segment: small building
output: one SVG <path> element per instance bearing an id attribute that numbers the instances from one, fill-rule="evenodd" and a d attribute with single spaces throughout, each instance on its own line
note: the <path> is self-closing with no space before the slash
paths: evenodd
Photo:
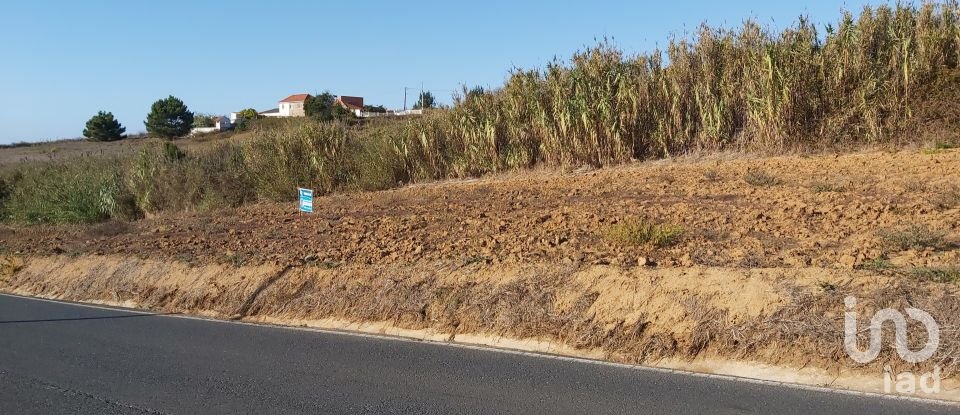
<path id="1" fill-rule="evenodd" d="M 311 95 L 303 93 L 305 94 L 294 94 L 280 101 L 278 109 L 281 117 L 292 117 L 305 116 L 304 106 L 306 101 Z"/>
<path id="2" fill-rule="evenodd" d="M 258 115 L 265 117 L 281 117 L 279 108 L 274 108 L 272 109 L 263 111 L 258 113 Z"/>
<path id="3" fill-rule="evenodd" d="M 334 102 L 335 105 L 339 105 L 349 110 L 359 117 L 363 111 L 364 101 L 362 97 L 344 96 L 337 96 Z"/>
<path id="4" fill-rule="evenodd" d="M 305 116 L 305 103 L 312 95 L 304 93 L 291 95 L 278 102 L 278 108 L 263 111 L 258 114 L 264 117 L 300 117 Z M 338 105 L 349 110 L 355 115 L 359 117 L 363 112 L 364 100 L 362 97 L 348 96 L 336 96 L 334 100 L 334 105 Z M 238 113 L 231 113 L 231 118 L 240 117 Z"/>
<path id="5" fill-rule="evenodd" d="M 259 115 L 266 117 L 300 117 L 305 116 L 305 109 L 304 111 L 305 101 L 311 96 L 308 94 L 302 93 L 304 94 L 293 94 L 279 101 L 277 108 L 259 112 Z"/>
<path id="6" fill-rule="evenodd" d="M 232 122 L 230 118 L 223 116 L 216 116 L 214 119 L 215 124 L 215 128 L 219 131 L 224 131 L 232 129 L 234 126 L 234 122 Z"/>

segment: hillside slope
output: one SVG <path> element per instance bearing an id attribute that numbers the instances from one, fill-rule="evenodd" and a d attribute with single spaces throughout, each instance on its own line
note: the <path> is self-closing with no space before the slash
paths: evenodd
<path id="1" fill-rule="evenodd" d="M 960 150 L 867 152 L 836 156 L 753 158 L 729 155 L 632 165 L 604 170 L 543 171 L 318 198 L 314 215 L 298 215 L 293 204 L 265 204 L 201 214 L 163 215 L 132 223 L 112 222 L 92 226 L 0 227 L 5 264 L 0 270 L 0 289 L 17 293 L 251 320 L 381 332 L 425 338 L 491 344 L 631 362 L 876 390 L 885 364 L 900 370 L 926 370 L 937 364 L 948 378 L 956 375 L 960 346 L 955 336 L 943 335 L 935 358 L 912 366 L 886 347 L 877 361 L 861 366 L 846 356 L 843 347 L 844 297 L 855 296 L 862 316 L 880 308 L 916 307 L 931 313 L 946 333 L 960 325 L 960 249 Z M 671 230 L 670 237 L 643 244 L 644 229 Z M 922 327 L 911 326 L 911 340 L 923 340 Z M 758 369 L 760 363 L 789 369 Z"/>

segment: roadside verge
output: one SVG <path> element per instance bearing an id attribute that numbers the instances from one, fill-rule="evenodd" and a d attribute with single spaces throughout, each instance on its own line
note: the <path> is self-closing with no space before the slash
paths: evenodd
<path id="1" fill-rule="evenodd" d="M 54 256 L 21 258 L 9 256 L 0 260 L 0 290 L 16 294 L 184 313 L 217 318 L 383 334 L 435 341 L 446 341 L 744 377 L 882 393 L 886 366 L 894 373 L 927 371 L 936 364 L 944 371 L 941 392 L 923 397 L 960 401 L 960 385 L 954 376 L 959 341 L 947 331 L 935 356 L 927 362 L 911 364 L 899 360 L 894 350 L 883 349 L 878 360 L 858 365 L 844 353 L 843 313 L 845 295 L 861 297 L 865 313 L 876 307 L 897 307 L 896 299 L 908 298 L 912 306 L 929 311 L 944 327 L 952 327 L 959 305 L 956 293 L 942 284 L 903 284 L 895 278 L 863 272 L 815 268 L 788 269 L 686 268 L 627 268 L 605 265 L 579 267 L 556 264 L 495 265 L 446 262 L 332 267 L 321 263 L 304 263 L 288 266 L 191 265 L 120 256 Z M 911 326 L 910 338 L 922 338 L 924 328 Z"/>

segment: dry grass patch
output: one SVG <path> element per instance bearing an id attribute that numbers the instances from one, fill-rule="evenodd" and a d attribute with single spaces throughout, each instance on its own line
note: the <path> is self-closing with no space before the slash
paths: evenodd
<path id="1" fill-rule="evenodd" d="M 945 210 L 957 207 L 960 207 L 960 185 L 953 184 L 944 187 L 933 197 L 932 201 L 937 208 Z"/>
<path id="2" fill-rule="evenodd" d="M 11 276 L 17 273 L 24 266 L 23 261 L 19 257 L 11 256 L 0 256 L 0 278 L 3 278 Z"/>
<path id="3" fill-rule="evenodd" d="M 826 182 L 815 182 L 810 185 L 811 191 L 815 193 L 843 192 L 847 189 L 844 186 L 832 183 Z"/>
<path id="4" fill-rule="evenodd" d="M 879 235 L 888 249 L 899 251 L 903 251 L 911 249 L 939 248 L 944 246 L 946 233 L 942 231 L 931 229 L 928 225 L 922 224 L 912 224 L 904 227 L 896 228 L 880 232 Z"/>
<path id="5" fill-rule="evenodd" d="M 749 170 L 743 177 L 744 181 L 753 186 L 760 187 L 767 187 L 777 185 L 781 183 L 778 178 L 762 170 Z"/>
<path id="6" fill-rule="evenodd" d="M 615 244 L 629 246 L 637 246 L 648 245 L 660 248 L 674 245 L 679 242 L 683 234 L 683 229 L 675 225 L 651 223 L 643 219 L 631 219 L 610 226 L 606 230 L 604 235 L 607 240 Z"/>
<path id="7" fill-rule="evenodd" d="M 880 271 L 892 269 L 896 267 L 889 259 L 885 258 L 875 258 L 877 259 L 870 260 L 863 263 L 859 266 L 859 269 L 874 271 Z"/>
<path id="8" fill-rule="evenodd" d="M 719 180 L 720 179 L 720 175 L 718 171 L 714 169 L 711 169 L 704 172 L 704 179 L 705 181 L 714 182 Z"/>
<path id="9" fill-rule="evenodd" d="M 950 142 L 944 141 L 936 141 L 930 146 L 922 150 L 922 153 L 928 155 L 941 153 L 947 150 L 955 149 L 957 146 Z"/>
<path id="10" fill-rule="evenodd" d="M 927 267 L 915 268 L 910 271 L 910 275 L 922 280 L 944 283 L 953 283 L 960 280 L 960 267 L 956 266 L 948 266 L 946 267 Z"/>

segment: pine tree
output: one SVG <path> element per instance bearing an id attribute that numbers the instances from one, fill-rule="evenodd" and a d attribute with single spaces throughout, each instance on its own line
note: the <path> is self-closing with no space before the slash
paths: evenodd
<path id="1" fill-rule="evenodd" d="M 116 120 L 111 112 L 100 111 L 87 122 L 82 134 L 92 141 L 113 141 L 121 139 L 126 129 Z"/>
<path id="2" fill-rule="evenodd" d="M 146 129 L 149 134 L 170 139 L 184 136 L 190 133 L 193 123 L 194 115 L 181 100 L 171 95 L 167 98 L 158 100 L 153 104 L 145 122 Z"/>

